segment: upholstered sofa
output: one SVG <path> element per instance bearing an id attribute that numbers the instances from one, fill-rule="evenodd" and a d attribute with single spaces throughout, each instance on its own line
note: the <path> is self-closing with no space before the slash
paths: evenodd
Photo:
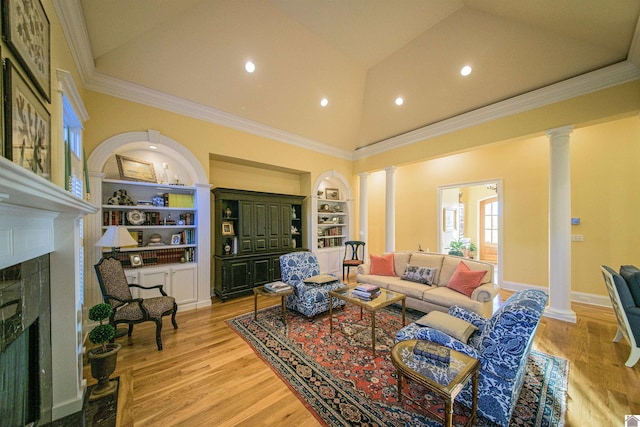
<path id="1" fill-rule="evenodd" d="M 315 254 L 305 251 L 300 251 L 283 255 L 279 257 L 281 272 L 281 281 L 294 287 L 294 293 L 287 297 L 287 308 L 293 310 L 297 311 L 310 318 L 316 315 L 329 310 L 329 291 L 345 287 L 337 277 L 331 281 L 320 284 L 305 283 L 304 281 L 320 274 L 320 269 L 318 260 Z M 345 305 L 345 301 L 333 298 L 333 307 L 339 307 Z"/>
<path id="2" fill-rule="evenodd" d="M 393 252 L 393 271 L 387 272 L 388 275 L 372 274 L 372 266 L 370 262 L 358 266 L 356 282 L 371 284 L 406 295 L 406 306 L 424 312 L 435 310 L 446 312 L 451 306 L 458 305 L 486 317 L 490 317 L 493 311 L 493 302 L 499 290 L 494 283 L 494 268 L 492 264 L 451 255 L 439 254 L 424 252 Z M 468 296 L 447 286 L 461 261 L 472 271 L 486 271 L 478 287 Z M 430 284 L 421 283 L 403 279 L 408 266 L 436 269 Z"/>
<path id="3" fill-rule="evenodd" d="M 470 335 L 466 343 L 458 340 L 438 329 L 423 326 L 414 322 L 401 329 L 396 336 L 396 342 L 410 339 L 429 340 L 478 359 L 481 364 L 478 386 L 478 414 L 502 426 L 508 425 L 522 387 L 527 363 L 534 337 L 547 301 L 547 294 L 538 290 L 525 290 L 514 293 L 496 312 L 489 320 L 461 307 L 452 307 L 447 314 L 472 324 L 478 329 Z M 457 397 L 457 401 L 470 408 L 472 404 L 472 391 L 469 383 Z"/>

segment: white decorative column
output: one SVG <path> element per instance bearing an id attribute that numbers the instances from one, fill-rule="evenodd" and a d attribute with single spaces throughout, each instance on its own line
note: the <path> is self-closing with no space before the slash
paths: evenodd
<path id="1" fill-rule="evenodd" d="M 364 172 L 359 174 L 359 230 L 358 239 L 367 243 L 368 235 L 368 173 Z M 364 259 L 368 260 L 368 252 L 367 245 L 364 246 Z"/>
<path id="2" fill-rule="evenodd" d="M 385 169 L 386 177 L 385 211 L 385 252 L 395 252 L 395 192 L 396 188 L 395 181 L 395 172 L 397 171 L 397 167 L 393 166 Z"/>
<path id="3" fill-rule="evenodd" d="M 571 206 L 570 153 L 570 136 L 573 126 L 565 126 L 547 131 L 550 142 L 549 202 L 549 304 L 545 310 L 545 316 L 569 322 L 576 323 L 576 315 L 571 308 Z"/>

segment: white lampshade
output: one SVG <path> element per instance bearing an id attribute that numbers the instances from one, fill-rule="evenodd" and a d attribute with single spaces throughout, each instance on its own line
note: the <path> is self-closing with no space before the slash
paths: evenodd
<path id="1" fill-rule="evenodd" d="M 109 226 L 101 238 L 96 242 L 95 246 L 104 247 L 121 248 L 119 247 L 137 245 L 138 243 L 131 235 L 126 227 L 122 226 L 117 226 Z"/>

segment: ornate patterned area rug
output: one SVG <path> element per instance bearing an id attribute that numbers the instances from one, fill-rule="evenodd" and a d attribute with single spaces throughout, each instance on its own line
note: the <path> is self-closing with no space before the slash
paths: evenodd
<path id="1" fill-rule="evenodd" d="M 253 312 L 228 320 L 227 324 L 249 343 L 254 350 L 286 383 L 323 424 L 331 426 L 439 426 L 443 424 L 422 409 L 404 399 L 402 405 L 398 403 L 395 370 L 390 359 L 390 351 L 394 344 L 395 332 L 402 327 L 400 309 L 394 306 L 376 312 L 376 357 L 372 357 L 370 313 L 365 311 L 361 320 L 359 308 L 349 304 L 334 313 L 333 334 L 329 333 L 329 313 L 318 316 L 312 321 L 294 312 L 289 313 L 287 325 L 283 324 L 279 305 L 261 310 L 255 322 Z M 568 374 L 568 361 L 535 350 L 530 354 L 524 385 L 511 421 L 512 426 L 563 426 L 566 408 L 566 390 Z M 444 406 L 442 401 L 411 382 L 409 393 L 418 399 L 421 405 L 438 414 L 443 414 Z M 455 404 L 454 425 L 463 425 L 471 411 Z M 406 320 L 407 324 L 418 318 L 421 314 L 408 310 Z M 473 425 L 490 426 L 494 424 L 480 417 Z"/>

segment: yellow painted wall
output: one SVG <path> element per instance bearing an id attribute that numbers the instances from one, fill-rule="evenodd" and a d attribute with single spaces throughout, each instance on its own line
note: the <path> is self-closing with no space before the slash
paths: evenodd
<path id="1" fill-rule="evenodd" d="M 285 174 L 280 174 L 280 178 L 276 179 L 273 171 L 282 168 L 297 170 L 301 173 L 300 185 L 307 188 L 296 189 L 295 194 L 310 195 L 310 185 L 316 177 L 328 170 L 334 169 L 347 177 L 352 177 L 352 162 L 269 139 L 218 125 L 95 92 L 88 91 L 85 101 L 92 119 L 86 124 L 85 143 L 88 154 L 99 144 L 108 138 L 121 133 L 154 129 L 186 146 L 198 159 L 209 174 L 209 182 L 217 186 L 250 187 L 245 189 L 268 188 L 274 192 L 291 193 L 291 181 L 282 178 Z M 211 163 L 210 154 L 256 163 L 270 165 L 271 169 L 263 170 L 259 168 L 234 165 L 223 166 L 215 160 Z M 219 174 L 213 171 L 212 167 L 218 166 L 222 169 Z M 302 177 L 305 173 L 311 174 L 311 180 Z M 351 187 L 358 181 L 352 178 Z M 211 182 L 214 177 L 218 182 Z"/>
<path id="2" fill-rule="evenodd" d="M 483 180 L 503 179 L 503 226 L 503 281 L 548 287 L 548 181 L 549 143 L 546 136 L 491 145 L 469 152 L 402 166 L 397 170 L 396 250 L 414 250 L 420 244 L 433 250 L 437 247 L 438 232 L 437 187 Z M 599 269 L 600 264 L 608 264 L 617 269 L 621 263 L 640 264 L 640 256 L 634 246 L 640 239 L 640 228 L 635 225 L 640 207 L 640 197 L 636 196 L 637 182 L 637 161 L 640 157 L 640 118 L 632 117 L 576 129 L 571 136 L 572 188 L 572 215 L 581 217 L 582 225 L 571 228 L 573 233 L 584 235 L 584 242 L 572 242 L 572 291 L 606 295 Z M 384 249 L 384 236 L 379 237 L 378 223 L 384 220 L 379 210 L 372 210 L 370 201 L 370 233 L 376 237 L 370 241 L 370 253 L 381 253 Z M 384 172 L 379 172 L 381 179 L 370 180 L 369 194 L 384 194 Z"/>
<path id="3" fill-rule="evenodd" d="M 572 290 L 596 294 L 606 294 L 599 267 L 604 263 L 617 271 L 622 264 L 633 264 L 640 267 L 640 253 L 636 246 L 640 240 L 640 228 L 638 224 L 640 205 L 638 167 L 640 156 L 640 117 L 634 117 L 576 130 L 571 136 L 572 188 L 572 216 L 581 218 L 581 225 L 572 226 L 572 233 L 584 235 L 584 242 L 572 242 Z"/>

